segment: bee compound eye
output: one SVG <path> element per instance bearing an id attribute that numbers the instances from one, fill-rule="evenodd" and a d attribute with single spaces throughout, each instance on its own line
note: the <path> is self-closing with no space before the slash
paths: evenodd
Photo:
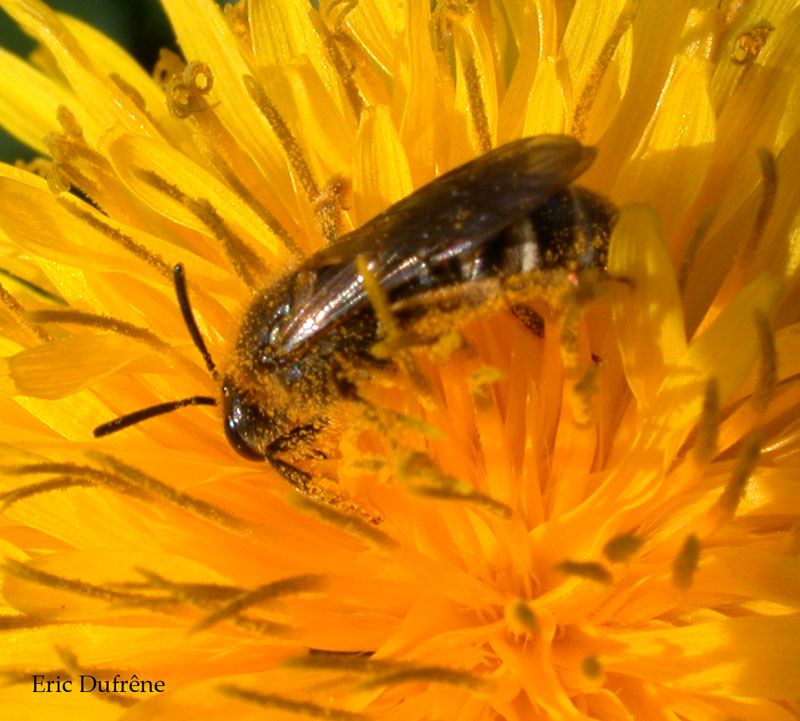
<path id="1" fill-rule="evenodd" d="M 270 438 L 266 433 L 269 426 L 269 421 L 255 406 L 246 402 L 241 393 L 227 378 L 223 385 L 224 419 L 224 428 L 227 441 L 237 453 L 248 460 L 262 461 L 266 458 L 265 448 Z"/>
<path id="2" fill-rule="evenodd" d="M 259 452 L 257 448 L 253 446 L 249 440 L 242 432 L 242 427 L 237 423 L 233 417 L 227 415 L 224 426 L 226 438 L 231 447 L 241 456 L 249 460 L 259 461 L 263 461 L 265 457 L 264 453 Z"/>

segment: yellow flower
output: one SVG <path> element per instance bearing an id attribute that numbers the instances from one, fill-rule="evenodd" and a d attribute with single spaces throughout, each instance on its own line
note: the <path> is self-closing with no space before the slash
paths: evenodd
<path id="1" fill-rule="evenodd" d="M 0 72 L 0 122 L 47 158 L 24 167 L 0 166 L 2 363 L 0 367 L 4 577 L 0 616 L 3 718 L 152 719 L 156 718 L 507 719 L 799 719 L 800 677 L 800 360 L 800 7 L 796 2 L 445 0 L 323 2 L 316 11 L 303 0 L 243 0 L 222 10 L 210 0 L 164 0 L 184 58 L 165 53 L 151 77 L 99 32 L 34 0 L 2 0 L 2 5 L 40 44 L 31 65 L 3 52 Z M 316 499 L 296 493 L 268 464 L 245 462 L 226 443 L 218 410 L 190 407 L 95 440 L 91 429 L 116 416 L 155 404 L 219 391 L 191 343 L 174 296 L 172 265 L 183 263 L 200 329 L 217 364 L 227 368 L 240 319 L 252 293 L 313 252 L 450 168 L 514 138 L 545 133 L 572 134 L 599 151 L 582 182 L 622 208 L 610 249 L 609 279 L 593 284 L 594 299 L 562 296 L 540 337 L 501 307 L 469 319 L 434 347 L 396 350 L 400 370 L 378 374 L 358 389 L 369 402 L 341 401 L 332 408 L 338 433 L 325 441 L 327 456 L 304 463 L 327 489 Z M 162 693 L 129 686 L 133 675 L 166 686 Z"/>

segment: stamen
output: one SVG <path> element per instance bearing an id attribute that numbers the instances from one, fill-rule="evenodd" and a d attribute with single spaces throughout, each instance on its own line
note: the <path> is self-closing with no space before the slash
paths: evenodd
<path id="1" fill-rule="evenodd" d="M 41 156 L 37 156 L 28 161 L 29 160 L 16 159 L 13 167 L 21 169 L 34 174 L 42 178 L 46 178 L 53 165 L 51 161 Z"/>
<path id="2" fill-rule="evenodd" d="M 44 138 L 53 161 L 46 177 L 49 189 L 55 194 L 71 191 L 85 201 L 98 208 L 113 202 L 108 197 L 118 192 L 118 179 L 109 161 L 101 154 L 89 146 L 81 136 L 51 133 Z M 72 116 L 65 116 L 62 120 L 68 124 L 75 121 L 66 119 Z M 80 133 L 80 127 L 71 131 Z"/>
<path id="3" fill-rule="evenodd" d="M 297 177 L 310 202 L 314 202 L 319 194 L 319 188 L 314 178 L 300 146 L 287 124 L 262 87 L 251 75 L 244 75 L 243 80 L 251 98 L 269 124 L 282 147 L 290 165 Z"/>
<path id="4" fill-rule="evenodd" d="M 210 107 L 206 98 L 213 87 L 213 73 L 207 64 L 199 62 L 190 62 L 185 66 L 180 74 L 170 77 L 165 86 L 166 99 L 168 111 L 175 117 L 183 119 L 206 110 Z"/>
<path id="5" fill-rule="evenodd" d="M 5 277 L 17 283 L 33 293 L 38 295 L 47 300 L 62 305 L 67 305 L 67 303 L 61 296 L 49 291 L 42 287 L 4 268 L 0 268 L 0 276 Z"/>
<path id="6" fill-rule="evenodd" d="M 86 161 L 99 173 L 103 173 L 110 179 L 114 178 L 112 167 L 108 159 L 87 144 L 82 136 L 82 131 L 73 117 L 69 114 L 60 119 L 66 123 L 75 122 L 76 128 L 70 129 L 80 135 L 63 135 L 55 133 L 51 133 L 46 136 L 45 142 L 51 154 L 53 161 L 61 165 L 68 165 L 76 159 Z"/>
<path id="7" fill-rule="evenodd" d="M 736 511 L 747 484 L 758 462 L 764 438 L 761 430 L 754 430 L 744 439 L 734 468 L 723 492 L 717 502 L 718 507 L 728 515 L 732 516 Z"/>
<path id="8" fill-rule="evenodd" d="M 790 556 L 796 556 L 800 555 L 800 522 L 793 524 L 793 525 L 786 534 L 786 537 L 784 545 L 785 549 L 785 555 Z"/>
<path id="9" fill-rule="evenodd" d="M 261 259 L 242 239 L 237 236 L 207 199 L 201 198 L 192 199 L 175 185 L 170 183 L 153 171 L 136 168 L 135 173 L 145 182 L 174 200 L 182 204 L 201 221 L 221 244 L 226 257 L 237 274 L 251 289 L 260 286 L 258 279 L 266 277 L 266 268 Z"/>
<path id="10" fill-rule="evenodd" d="M 414 494 L 425 497 L 450 501 L 467 502 L 482 507 L 501 518 L 508 519 L 513 516 L 513 509 L 508 505 L 486 494 L 471 490 L 465 490 L 452 487 L 412 485 L 410 489 Z"/>
<path id="11" fill-rule="evenodd" d="M 692 586 L 695 573 L 699 563 L 699 558 L 701 549 L 699 539 L 693 534 L 687 537 L 681 549 L 673 562 L 672 569 L 672 582 L 675 587 L 683 591 L 687 590 Z"/>
<path id="12" fill-rule="evenodd" d="M 3 472 L 9 475 L 18 476 L 51 473 L 85 480 L 91 485 L 110 489 L 128 495 L 143 497 L 142 491 L 118 476 L 89 466 L 83 466 L 73 463 L 54 463 L 48 462 L 3 468 Z M 14 493 L 19 492 L 23 489 L 16 489 Z M 35 487 L 39 484 L 30 484 Z"/>
<path id="13" fill-rule="evenodd" d="M 375 521 L 365 520 L 363 509 L 354 509 L 362 515 L 358 516 L 337 510 L 328 502 L 323 499 L 318 501 L 306 495 L 300 494 L 294 494 L 290 499 L 293 504 L 314 515 L 321 520 L 357 537 L 374 546 L 385 549 L 391 549 L 397 547 L 397 541 L 387 534 L 375 527 Z"/>
<path id="14" fill-rule="evenodd" d="M 363 683 L 362 688 L 368 689 L 417 682 L 442 684 L 464 688 L 474 691 L 487 690 L 491 685 L 489 681 L 469 672 L 445 667 L 430 667 L 408 668 L 380 675 Z"/>
<path id="15" fill-rule="evenodd" d="M 365 102 L 353 77 L 353 69 L 324 22 L 313 12 L 310 16 L 314 28 L 320 37 L 330 62 L 338 75 L 348 101 L 358 121 L 364 107 Z"/>
<path id="16" fill-rule="evenodd" d="M 575 108 L 570 133 L 581 140 L 586 132 L 586 119 L 596 99 L 602 81 L 610 65 L 621 39 L 633 23 L 641 0 L 629 0 L 621 12 L 592 69 L 577 101 Z"/>
<path id="17" fill-rule="evenodd" d="M 596 656 L 590 655 L 583 659 L 581 666 L 581 673 L 588 679 L 597 679 L 601 677 L 603 671 L 602 666 Z"/>
<path id="18" fill-rule="evenodd" d="M 539 620 L 534 610 L 528 602 L 522 599 L 516 599 L 507 607 L 506 616 L 513 630 L 516 630 L 520 626 L 524 633 L 533 633 L 537 631 L 539 627 Z"/>
<path id="19" fill-rule="evenodd" d="M 52 338 L 44 329 L 32 323 L 25 317 L 26 311 L 13 295 L 6 290 L 4 286 L 0 283 L 0 301 L 7 309 L 18 324 L 27 331 L 34 334 L 41 342 L 49 342 Z"/>
<path id="20" fill-rule="evenodd" d="M 260 280 L 267 276 L 266 268 L 260 257 L 239 237 L 232 230 L 209 201 L 204 199 L 189 200 L 188 207 L 208 228 L 214 236 L 222 242 L 225 253 L 234 270 L 250 288 L 258 288 L 261 284 Z"/>
<path id="21" fill-rule="evenodd" d="M 150 121 L 153 122 L 152 116 L 147 112 L 145 100 L 139 91 L 118 74 L 114 72 L 109 74 L 109 78 L 117 87 L 120 91 L 130 99 L 138 110 L 145 113 Z"/>
<path id="22" fill-rule="evenodd" d="M 231 187 L 259 217 L 280 240 L 288 251 L 297 258 L 304 258 L 304 253 L 289 232 L 270 210 L 264 206 L 244 184 L 239 176 L 235 174 L 232 164 L 226 166 L 224 158 L 214 151 L 216 159 L 220 161 L 214 164 L 224 176 L 226 181 Z M 236 171 L 242 174 L 243 164 Z M 209 112 L 206 117 L 213 113 Z"/>
<path id="23" fill-rule="evenodd" d="M 184 584 L 171 582 L 155 573 L 137 567 L 136 571 L 143 575 L 151 587 L 169 592 L 171 603 L 188 603 L 204 611 L 212 611 L 218 609 L 221 601 L 227 602 L 234 598 L 241 596 L 243 592 L 242 588 L 212 584 Z M 252 633 L 274 636 L 287 636 L 295 630 L 285 624 L 253 618 L 243 615 L 238 615 L 225 619 L 232 625 Z"/>
<path id="24" fill-rule="evenodd" d="M 599 390 L 598 379 L 600 372 L 600 366 L 591 364 L 571 387 L 569 397 L 576 424 L 582 428 L 590 428 L 595 420 L 595 399 Z"/>
<path id="25" fill-rule="evenodd" d="M 716 377 L 710 377 L 707 382 L 701 414 L 697 427 L 696 439 L 693 451 L 693 456 L 696 463 L 703 465 L 710 461 L 716 453 L 718 437 L 720 426 L 720 400 L 719 383 Z"/>
<path id="26" fill-rule="evenodd" d="M 54 164 L 47 178 L 48 188 L 55 194 L 60 194 L 66 191 L 76 192 L 85 200 L 98 209 L 102 207 L 98 199 L 102 196 L 99 186 L 92 180 L 74 166 L 67 163 L 63 162 Z"/>
<path id="27" fill-rule="evenodd" d="M 137 566 L 134 570 L 145 578 L 148 586 L 158 590 L 168 591 L 174 601 L 188 601 L 198 605 L 203 604 L 217 604 L 223 601 L 228 601 L 241 595 L 244 591 L 238 586 L 215 584 L 181 583 L 171 581 L 156 573 Z"/>
<path id="28" fill-rule="evenodd" d="M 280 666 L 294 668 L 336 670 L 360 673 L 374 673 L 398 668 L 404 664 L 388 659 L 376 659 L 369 653 L 344 653 L 324 651 L 314 651 L 298 656 L 287 657 L 280 662 Z"/>
<path id="29" fill-rule="evenodd" d="M 468 97 L 468 103 L 471 120 L 479 142 L 479 146 L 482 153 L 487 153 L 492 147 L 491 135 L 484 97 L 482 91 L 482 80 L 473 56 L 464 49 L 460 54 L 463 65 Z M 457 43 L 457 47 L 461 47 L 461 43 Z"/>
<path id="30" fill-rule="evenodd" d="M 751 403 L 756 411 L 761 412 L 765 411 L 772 397 L 777 384 L 778 368 L 778 361 L 774 335 L 768 317 L 761 311 L 756 311 L 755 318 L 759 341 L 759 356 L 758 375 L 755 388 L 751 397 Z"/>
<path id="31" fill-rule="evenodd" d="M 265 584 L 245 593 L 208 616 L 193 626 L 191 630 L 195 632 L 205 630 L 223 621 L 239 615 L 248 608 L 286 596 L 292 596 L 324 590 L 327 586 L 328 580 L 324 576 L 312 574 L 305 574 L 291 577 Z"/>
<path id="32" fill-rule="evenodd" d="M 359 0 L 333 0 L 329 6 L 326 14 L 329 16 L 333 15 L 334 10 L 342 6 L 336 15 L 333 22 L 334 32 L 337 33 L 341 32 L 341 27 L 347 15 L 351 12 L 358 6 Z"/>
<path id="33" fill-rule="evenodd" d="M 69 180 L 67 179 L 62 171 L 62 167 L 58 164 L 54 162 L 50 166 L 45 177 L 49 191 L 56 196 L 70 191 L 72 186 Z"/>
<path id="34" fill-rule="evenodd" d="M 89 583 L 84 581 L 69 579 L 40 570 L 15 560 L 7 558 L 1 568 L 7 573 L 21 579 L 40 585 L 90 598 L 102 600 L 110 603 L 128 600 L 141 599 L 141 595 L 128 592 L 117 591 L 104 586 Z"/>
<path id="35" fill-rule="evenodd" d="M 237 2 L 235 3 L 224 3 L 223 8 L 224 16 L 229 28 L 240 41 L 240 47 L 248 49 L 252 48 L 252 41 L 248 16 L 248 10 L 246 2 Z"/>
<path id="36" fill-rule="evenodd" d="M 43 628 L 53 622 L 44 619 L 40 619 L 30 615 L 13 615 L 15 616 L 0 615 L 0 631 L 9 631 L 38 628 Z M 30 684 L 32 673 L 25 673 L 23 681 Z M 4 671 L 1 675 L 8 678 L 10 672 Z"/>
<path id="37" fill-rule="evenodd" d="M 285 637 L 296 636 L 298 630 L 286 624 L 262 619 L 257 619 L 250 616 L 241 615 L 243 616 L 235 616 L 227 619 L 230 624 L 249 633 L 265 636 L 276 637 L 280 636 Z"/>
<path id="38" fill-rule="evenodd" d="M 159 57 L 153 69 L 152 74 L 153 79 L 159 86 L 164 87 L 171 78 L 182 73 L 185 66 L 184 62 L 178 55 L 168 48 L 161 48 L 159 51 Z"/>
<path id="39" fill-rule="evenodd" d="M 469 375 L 468 386 L 476 408 L 481 411 L 486 411 L 494 407 L 494 384 L 501 382 L 506 379 L 506 375 L 501 369 L 490 366 L 482 366 Z"/>
<path id="40" fill-rule="evenodd" d="M 27 315 L 33 322 L 46 323 L 73 324 L 96 328 L 125 336 L 144 343 L 160 352 L 165 352 L 170 346 L 149 330 L 111 317 L 75 310 L 50 309 L 44 310 L 29 311 Z"/>
<path id="41" fill-rule="evenodd" d="M 56 646 L 55 650 L 58 654 L 67 672 L 73 677 L 79 677 L 83 674 L 86 674 L 90 669 L 79 665 L 77 658 L 71 651 L 62 647 Z M 125 708 L 128 708 L 138 704 L 139 700 L 118 692 L 102 691 L 93 689 L 90 693 L 97 698 Z M 92 675 L 98 676 L 94 672 Z"/>
<path id="42" fill-rule="evenodd" d="M 762 175 L 762 197 L 751 234 L 742 249 L 740 259 L 740 264 L 745 267 L 749 266 L 761 241 L 769 219 L 773 210 L 777 193 L 777 167 L 774 155 L 768 150 L 764 148 L 758 148 L 758 157 Z"/>
<path id="43" fill-rule="evenodd" d="M 632 534 L 621 534 L 608 541 L 604 546 L 602 551 L 604 556 L 612 563 L 618 563 L 626 561 L 638 551 L 642 547 L 644 540 Z"/>
<path id="44" fill-rule="evenodd" d="M 730 55 L 730 60 L 733 64 L 741 66 L 748 66 L 753 64 L 766 44 L 775 27 L 764 19 L 739 33 L 733 43 Z"/>
<path id="45" fill-rule="evenodd" d="M 143 114 L 154 128 L 159 132 L 162 137 L 169 142 L 169 134 L 164 132 L 162 125 L 152 114 L 148 109 L 144 98 L 138 90 L 117 73 L 109 73 L 109 79 L 116 85 L 120 92 L 130 99 L 139 112 Z"/>
<path id="46" fill-rule="evenodd" d="M 106 223 L 91 212 L 79 206 L 75 203 L 62 198 L 58 200 L 66 210 L 105 236 L 154 268 L 163 276 L 172 278 L 172 266 L 165 261 L 160 255 L 150 250 L 118 229 Z"/>
<path id="47" fill-rule="evenodd" d="M 218 687 L 220 692 L 229 697 L 251 703 L 266 709 L 275 709 L 327 721 L 367 721 L 370 717 L 364 714 L 351 712 L 327 706 L 322 706 L 314 703 L 296 700 L 276 694 L 266 694 L 253 691 L 234 685 L 223 685 Z"/>
<path id="48" fill-rule="evenodd" d="M 65 671 L 62 669 L 45 671 L 41 669 L 36 671 L 22 670 L 6 670 L 0 671 L 0 677 L 3 681 L 3 687 L 17 685 L 30 684 L 32 676 L 35 674 L 47 681 L 56 681 Z"/>
<path id="49" fill-rule="evenodd" d="M 231 187 L 283 243 L 290 252 L 300 258 L 304 255 L 288 230 L 254 193 L 266 185 L 263 175 L 250 156 L 240 146 L 219 118 L 213 107 L 209 107 L 205 112 L 192 115 L 191 121 L 199 131 L 203 140 L 203 150 Z"/>
<path id="50" fill-rule="evenodd" d="M 400 477 L 406 480 L 408 489 L 416 495 L 443 500 L 453 501 L 468 502 L 482 507 L 504 519 L 510 518 L 513 514 L 512 508 L 506 504 L 476 490 L 456 477 L 448 475 L 442 472 L 427 454 L 415 451 L 403 459 L 398 470 Z M 420 478 L 421 482 L 415 480 Z"/>
<path id="51" fill-rule="evenodd" d="M 431 11 L 429 24 L 431 29 L 431 44 L 434 54 L 435 68 L 434 75 L 443 98 L 447 98 L 450 103 L 454 102 L 455 92 L 455 85 L 454 81 L 455 71 L 453 59 L 453 15 L 461 14 L 458 7 L 453 8 L 451 3 L 437 2 Z"/>
<path id="52" fill-rule="evenodd" d="M 250 526 L 247 522 L 229 513 L 210 503 L 196 498 L 162 482 L 123 462 L 111 456 L 104 454 L 93 452 L 89 454 L 105 465 L 110 467 L 127 481 L 148 494 L 195 515 L 233 531 L 247 532 Z"/>
<path id="53" fill-rule="evenodd" d="M 67 135 L 76 140 L 83 140 L 83 133 L 82 129 L 74 115 L 66 106 L 60 105 L 57 109 L 57 119 Z"/>
<path id="54" fill-rule="evenodd" d="M 699 221 L 686 247 L 676 274 L 679 292 L 683 293 L 692 267 L 698 251 L 701 246 L 714 219 L 719 206 L 712 206 L 705 211 Z"/>
<path id="55" fill-rule="evenodd" d="M 338 239 L 342 212 L 348 206 L 352 190 L 350 181 L 343 176 L 337 175 L 329 180 L 314 202 L 314 213 L 324 237 L 329 245 L 334 243 Z"/>
<path id="56" fill-rule="evenodd" d="M 23 499 L 50 492 L 63 489 L 77 487 L 89 487 L 95 485 L 88 480 L 65 475 L 60 475 L 42 482 L 31 484 L 6 492 L 0 494 L 0 509 L 5 510 Z"/>
<path id="57" fill-rule="evenodd" d="M 556 565 L 556 570 L 571 576 L 575 576 L 584 579 L 608 585 L 613 582 L 613 577 L 610 571 L 598 562 L 581 562 L 569 560 L 565 560 Z"/>
<path id="58" fill-rule="evenodd" d="M 729 30 L 737 23 L 748 0 L 719 0 L 714 18 L 714 30 L 711 39 L 708 58 L 712 63 L 717 64 L 721 47 L 725 41 Z"/>

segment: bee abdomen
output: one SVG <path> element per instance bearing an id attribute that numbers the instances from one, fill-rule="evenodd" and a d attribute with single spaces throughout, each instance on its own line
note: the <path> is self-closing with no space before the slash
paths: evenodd
<path id="1" fill-rule="evenodd" d="M 445 252 L 433 255 L 418 263 L 412 276 L 391 291 L 389 300 L 393 303 L 403 301 L 423 293 L 493 278 L 551 270 L 581 270 L 591 268 L 605 269 L 609 238 L 617 216 L 615 207 L 603 197 L 578 186 L 573 186 L 560 191 L 538 206 L 525 218 L 512 224 L 497 236 L 481 245 L 467 244 L 461 250 L 457 244 Z"/>
<path id="2" fill-rule="evenodd" d="M 529 219 L 534 229 L 539 258 L 538 269 L 545 270 L 557 269 L 570 270 L 582 270 L 590 268 L 605 269 L 610 236 L 618 214 L 616 209 L 607 199 L 580 186 L 572 186 L 559 192 L 531 212 Z"/>

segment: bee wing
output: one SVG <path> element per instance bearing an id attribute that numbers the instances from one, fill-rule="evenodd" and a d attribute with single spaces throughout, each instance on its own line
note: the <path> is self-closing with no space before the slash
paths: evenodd
<path id="1" fill-rule="evenodd" d="M 389 293 L 419 272 L 420 264 L 444 254 L 455 256 L 470 254 L 494 239 L 504 230 L 568 185 L 586 170 L 595 157 L 595 150 L 568 136 L 544 135 L 510 142 L 441 176 L 392 206 L 335 244 L 316 253 L 303 264 L 305 268 L 315 273 L 317 283 L 282 328 L 275 351 L 287 353 L 351 312 L 369 301 L 355 266 L 356 257 L 363 256 L 384 290 Z"/>
<path id="2" fill-rule="evenodd" d="M 478 247 L 524 216 L 559 190 L 567 186 L 585 171 L 594 159 L 596 151 L 569 136 L 544 135 L 512 141 L 441 176 L 392 206 L 335 244 L 320 251 L 308 260 L 310 268 L 356 260 L 357 255 L 365 255 L 380 281 L 394 262 L 412 257 L 423 260 L 454 246 Z"/>

